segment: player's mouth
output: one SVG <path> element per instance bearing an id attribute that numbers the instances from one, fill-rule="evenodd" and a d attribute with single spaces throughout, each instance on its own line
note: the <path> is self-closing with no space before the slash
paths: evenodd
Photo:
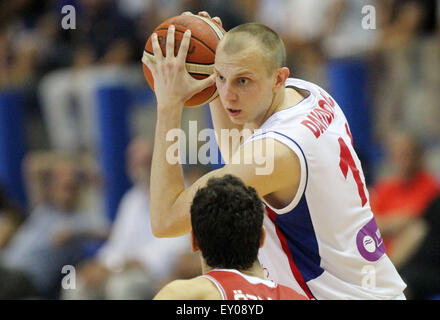
<path id="1" fill-rule="evenodd" d="M 234 117 L 238 116 L 241 112 L 242 111 L 238 109 L 226 108 L 227 111 L 230 116 Z"/>

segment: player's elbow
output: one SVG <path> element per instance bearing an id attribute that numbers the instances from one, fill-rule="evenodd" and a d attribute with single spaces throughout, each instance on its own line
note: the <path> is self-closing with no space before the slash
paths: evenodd
<path id="1" fill-rule="evenodd" d="M 153 220 L 152 219 L 151 224 L 152 232 L 155 237 L 159 238 L 163 238 L 170 237 L 168 233 L 168 231 L 161 223 L 157 222 L 153 222 Z"/>
<path id="2" fill-rule="evenodd" d="M 164 230 L 156 228 L 152 228 L 153 234 L 156 238 L 165 238 L 172 237 Z"/>
<path id="3" fill-rule="evenodd" d="M 180 233 L 170 219 L 151 219 L 151 227 L 153 235 L 158 238 L 166 238 L 175 237 L 180 235 L 183 233 Z"/>
<path id="4" fill-rule="evenodd" d="M 162 207 L 150 205 L 150 218 L 151 230 L 154 236 L 158 238 L 163 238 L 176 237 L 189 233 L 191 229 L 190 214 L 183 214 L 180 209 L 174 206 L 168 207 Z"/>
<path id="5" fill-rule="evenodd" d="M 160 212 L 164 212 L 164 209 L 158 206 L 152 201 L 150 204 L 150 213 L 149 211 L 151 230 L 153 235 L 158 238 L 163 238 L 168 237 L 167 231 L 168 233 L 167 221 L 163 217 Z"/>

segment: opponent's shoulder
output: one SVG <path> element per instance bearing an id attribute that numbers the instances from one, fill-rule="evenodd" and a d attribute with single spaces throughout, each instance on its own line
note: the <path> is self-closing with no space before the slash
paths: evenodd
<path id="1" fill-rule="evenodd" d="M 222 298 L 220 293 L 216 287 L 209 279 L 202 277 L 198 277 L 187 280 L 176 280 L 171 282 L 161 289 L 154 298 L 154 300 L 221 300 Z"/>

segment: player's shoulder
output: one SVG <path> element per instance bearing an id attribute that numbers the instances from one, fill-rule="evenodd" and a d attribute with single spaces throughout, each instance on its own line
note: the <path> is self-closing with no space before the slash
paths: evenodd
<path id="1" fill-rule="evenodd" d="M 216 286 L 208 279 L 204 277 L 196 277 L 191 279 L 185 280 L 175 280 L 169 283 L 159 291 L 157 295 L 153 298 L 156 300 L 221 300 L 221 295 Z"/>

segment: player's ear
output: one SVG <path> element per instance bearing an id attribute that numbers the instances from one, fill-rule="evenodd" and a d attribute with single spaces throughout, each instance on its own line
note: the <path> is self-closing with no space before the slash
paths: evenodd
<path id="1" fill-rule="evenodd" d="M 262 226 L 262 230 L 260 242 L 260 248 L 263 247 L 266 237 L 266 230 L 264 226 Z"/>
<path id="2" fill-rule="evenodd" d="M 192 252 L 196 252 L 199 251 L 199 247 L 196 239 L 194 235 L 193 231 L 190 232 L 191 246 Z"/>
<path id="3" fill-rule="evenodd" d="M 288 77 L 289 77 L 290 71 L 287 67 L 280 67 L 282 68 L 278 68 L 275 73 L 274 84 L 274 91 L 278 91 L 280 88 L 284 88 L 285 82 Z"/>

